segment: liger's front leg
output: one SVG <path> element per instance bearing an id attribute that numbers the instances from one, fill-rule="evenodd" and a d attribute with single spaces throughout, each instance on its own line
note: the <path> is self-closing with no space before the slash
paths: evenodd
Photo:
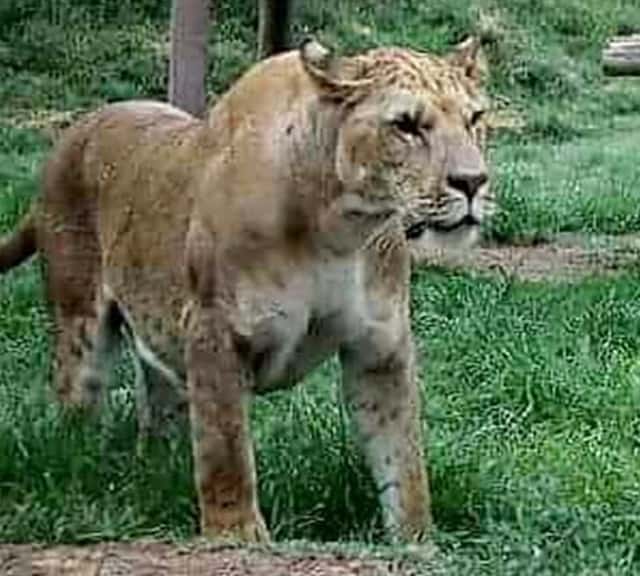
<path id="1" fill-rule="evenodd" d="M 391 537 L 406 540 L 420 539 L 427 534 L 431 527 L 430 496 L 423 452 L 423 441 L 421 432 L 419 392 L 415 380 L 411 337 L 408 333 L 394 350 L 375 350 L 376 339 L 371 339 L 356 351 L 347 351 L 342 354 L 343 378 L 346 398 L 377 487 L 386 527 Z"/>
<path id="2" fill-rule="evenodd" d="M 244 541 L 268 541 L 268 533 L 258 507 L 254 459 L 249 427 L 248 407 L 251 375 L 237 352 L 231 331 L 223 314 L 216 310 L 194 305 L 187 336 L 187 370 L 195 475 L 199 498 L 202 533 L 212 539 L 234 539 Z"/>

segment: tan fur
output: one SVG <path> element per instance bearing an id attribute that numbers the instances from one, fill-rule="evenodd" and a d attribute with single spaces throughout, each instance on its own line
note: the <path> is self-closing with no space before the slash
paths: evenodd
<path id="1" fill-rule="evenodd" d="M 380 493 L 386 525 L 392 535 L 411 539 L 427 532 L 431 523 L 409 315 L 409 253 L 405 236 L 423 232 L 434 242 L 469 243 L 476 235 L 477 225 L 490 208 L 484 163 L 471 119 L 481 97 L 476 68 L 477 48 L 471 44 L 445 59 L 401 49 L 382 49 L 350 58 L 334 58 L 316 43 L 307 43 L 301 50 L 272 58 L 252 68 L 218 103 L 204 123 L 164 104 L 138 101 L 107 106 L 73 126 L 54 150 L 45 166 L 37 225 L 37 246 L 47 265 L 47 294 L 55 317 L 55 384 L 61 400 L 67 404 L 98 405 L 109 372 L 110 356 L 122 328 L 131 337 L 138 354 L 138 375 L 151 399 L 149 411 L 181 404 L 182 382 L 187 382 L 202 530 L 208 536 L 260 540 L 268 537 L 258 506 L 248 415 L 250 395 L 297 382 L 328 355 L 339 352 L 344 371 L 345 394 Z M 143 413 L 140 420 L 147 423 L 154 414 Z"/>

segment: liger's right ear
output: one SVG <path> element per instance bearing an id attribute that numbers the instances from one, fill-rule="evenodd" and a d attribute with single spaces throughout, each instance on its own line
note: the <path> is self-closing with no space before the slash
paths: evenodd
<path id="1" fill-rule="evenodd" d="M 335 100 L 346 100 L 352 97 L 356 91 L 361 90 L 370 83 L 366 80 L 358 79 L 354 74 L 355 67 L 350 65 L 352 59 L 336 57 L 332 52 L 313 38 L 306 38 L 301 44 L 299 50 L 301 61 L 306 72 L 327 98 Z"/>

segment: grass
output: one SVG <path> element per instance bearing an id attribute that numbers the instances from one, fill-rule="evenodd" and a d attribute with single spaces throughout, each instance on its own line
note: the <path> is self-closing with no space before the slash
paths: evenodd
<path id="1" fill-rule="evenodd" d="M 413 278 L 413 327 L 423 359 L 421 373 L 438 544 L 445 554 L 450 574 L 634 574 L 640 565 L 640 283 L 633 271 L 613 279 L 589 279 L 577 284 L 531 284 L 425 269 Z M 558 232 L 630 234 L 640 229 L 640 170 L 637 159 L 637 130 L 640 126 L 640 91 L 634 83 L 601 79 L 598 60 L 599 46 L 608 34 L 640 29 L 640 16 L 633 0 L 496 1 L 313 2 L 296 2 L 295 36 L 303 35 L 305 26 L 347 51 L 381 43 L 398 43 L 440 50 L 475 28 L 490 38 L 491 93 L 525 115 L 525 131 L 497 136 L 489 152 L 501 208 L 487 234 L 500 242 L 546 238 Z M 197 517 L 188 439 L 184 434 L 136 453 L 134 411 L 126 377 L 112 394 L 108 413 L 100 423 L 64 418 L 49 395 L 47 319 L 38 267 L 34 262 L 0 279 L 0 541 L 81 542 L 151 536 L 184 538 L 196 533 Z M 5 0 L 0 11 L 0 234 L 12 228 L 35 192 L 38 165 L 51 144 L 44 133 L 24 126 L 24 119 L 42 112 L 66 111 L 139 95 L 163 97 L 165 81 L 167 1 Z M 257 400 L 253 414 L 262 504 L 272 532 L 280 542 L 290 539 L 378 541 L 381 523 L 371 484 L 340 403 L 339 370 L 329 362 L 298 389 Z M 251 62 L 254 47 L 255 3 L 226 1 L 219 4 L 216 33 L 211 37 L 209 87 L 215 96 Z"/>
<path id="2" fill-rule="evenodd" d="M 597 234 L 613 234 L 632 233 L 640 229 L 640 164 L 636 160 L 637 131 L 640 126 L 640 117 L 627 117 L 623 127 L 608 127 L 582 137 L 563 142 L 551 142 L 544 140 L 522 141 L 506 138 L 494 146 L 491 155 L 495 191 L 500 199 L 500 210 L 487 233 L 496 241 L 533 240 L 544 239 L 560 232 L 577 232 Z"/>
<path id="3" fill-rule="evenodd" d="M 446 541 L 453 541 L 464 561 L 487 561 L 487 573 L 579 573 L 581 569 L 602 569 L 618 574 L 631 569 L 638 559 L 638 450 L 638 377 L 639 315 L 637 283 L 632 277 L 609 282 L 593 280 L 576 287 L 517 284 L 422 273 L 415 281 L 414 327 L 428 354 L 423 375 L 427 393 L 435 511 Z"/>
<path id="4" fill-rule="evenodd" d="M 424 270 L 415 276 L 413 318 L 416 336 L 425 359 L 421 376 L 426 402 L 424 420 L 429 429 L 429 457 L 439 542 L 461 571 L 466 563 L 489 574 L 517 565 L 524 573 L 557 572 L 567 564 L 622 573 L 637 561 L 640 471 L 638 462 L 640 419 L 640 285 L 634 277 L 588 281 L 578 286 L 518 284 Z M 142 455 L 136 453 L 133 408 L 127 395 L 113 393 L 111 415 L 101 425 L 63 419 L 46 393 L 47 348 L 42 307 L 33 305 L 39 277 L 33 267 L 18 271 L 2 287 L 0 382 L 0 541 L 82 542 L 147 535 L 183 537 L 195 534 L 196 512 L 187 438 L 179 437 L 169 444 L 158 444 Z M 377 513 L 371 487 L 338 401 L 338 374 L 331 363 L 297 390 L 268 397 L 257 402 L 254 415 L 262 504 L 277 539 L 306 538 L 314 540 L 367 539 L 377 534 Z"/>

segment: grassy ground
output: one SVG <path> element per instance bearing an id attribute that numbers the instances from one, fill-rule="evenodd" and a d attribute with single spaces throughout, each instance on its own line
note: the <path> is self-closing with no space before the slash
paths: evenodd
<path id="1" fill-rule="evenodd" d="M 413 323 L 423 358 L 422 378 L 438 544 L 449 559 L 452 574 L 630 574 L 640 571 L 640 284 L 631 273 L 612 279 L 590 279 L 577 284 L 529 284 L 432 270 L 418 271 L 414 278 Z M 478 26 L 493 42 L 489 47 L 493 72 L 492 93 L 525 116 L 524 132 L 498 136 L 490 152 L 502 208 L 487 234 L 500 241 L 545 238 L 557 232 L 610 233 L 636 232 L 640 227 L 640 165 L 637 160 L 640 90 L 629 81 L 604 84 L 598 73 L 597 50 L 606 34 L 640 28 L 640 13 L 632 0 L 459 2 L 312 2 L 298 2 L 296 31 L 323 29 L 324 38 L 347 49 L 392 42 L 439 49 Z M 195 534 L 197 517 L 188 443 L 183 436 L 136 454 L 133 407 L 126 381 L 112 394 L 110 414 L 99 424 L 62 419 L 48 392 L 46 318 L 37 266 L 31 263 L 0 280 L 0 541 L 82 542 L 150 535 L 184 538 Z M 37 166 L 50 143 L 44 133 L 26 126 L 33 117 L 138 95 L 163 96 L 165 77 L 167 2 L 137 1 L 6 0 L 0 4 L 0 67 L 9 72 L 0 81 L 0 233 L 11 228 L 34 192 Z M 376 541 L 380 526 L 375 499 L 339 401 L 339 373 L 331 362 L 295 391 L 258 400 L 254 412 L 261 499 L 275 538 Z M 217 93 L 249 63 L 254 43 L 254 3 L 221 2 L 217 32 L 211 41 L 210 89 Z"/>
<path id="2" fill-rule="evenodd" d="M 640 114 L 622 118 L 608 127 L 562 142 L 554 142 L 547 139 L 504 138 L 495 143 L 490 155 L 496 191 L 500 199 L 500 210 L 488 231 L 488 235 L 501 242 L 546 239 L 560 232 L 579 232 L 597 234 L 620 234 L 640 230 L 640 164 L 637 160 Z"/>

